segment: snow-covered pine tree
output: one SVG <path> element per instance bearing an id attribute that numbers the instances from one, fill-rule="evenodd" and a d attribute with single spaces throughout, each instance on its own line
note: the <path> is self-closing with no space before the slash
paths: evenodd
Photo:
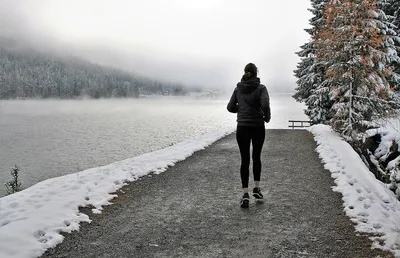
<path id="1" fill-rule="evenodd" d="M 305 44 L 300 47 L 302 50 L 296 53 L 301 59 L 297 66 L 297 69 L 294 71 L 295 75 L 298 79 L 296 82 L 298 86 L 294 95 L 293 96 L 296 100 L 300 102 L 304 102 L 310 95 L 310 90 L 311 91 L 314 85 L 314 79 L 312 75 L 314 75 L 311 69 L 315 63 L 315 49 L 312 42 L 310 42 Z"/>
<path id="2" fill-rule="evenodd" d="M 392 62 L 399 61 L 394 43 L 396 32 L 390 29 L 392 25 L 387 19 L 383 11 L 378 8 L 378 0 L 330 0 L 325 7 L 324 15 L 326 20 L 324 28 L 318 36 L 316 43 L 317 49 L 317 60 L 329 64 L 326 71 L 324 84 L 329 88 L 329 96 L 334 103 L 332 107 L 332 118 L 330 122 L 334 129 L 343 134 L 355 138 L 369 127 L 373 118 L 384 117 L 394 114 L 400 103 L 389 81 L 392 74 Z"/>
<path id="3" fill-rule="evenodd" d="M 19 179 L 19 173 L 20 169 L 16 164 L 13 169 L 12 167 L 11 174 L 13 178 L 12 180 L 6 183 L 5 184 L 7 194 L 12 194 L 17 192 L 21 190 L 21 183 Z"/>
<path id="4" fill-rule="evenodd" d="M 396 31 L 397 35 L 400 35 L 400 1 L 398 0 L 380 0 L 379 5 L 381 8 L 385 13 L 386 14 L 389 21 L 392 22 L 395 27 L 393 29 Z M 393 64 L 395 73 L 392 78 L 392 83 L 395 84 L 396 91 L 400 91 L 400 63 L 395 63 Z M 398 49 L 397 50 L 399 57 L 400 55 L 400 41 L 395 41 L 395 45 L 396 45 Z"/>
<path id="5" fill-rule="evenodd" d="M 307 43 L 300 47 L 302 50 L 296 53 L 301 59 L 295 71 L 294 70 L 295 75 L 298 79 L 296 82 L 298 86 L 294 95 L 293 98 L 300 102 L 305 102 L 307 108 L 305 112 L 313 123 L 324 123 L 327 119 L 327 113 L 330 108 L 330 100 L 327 98 L 326 89 L 320 87 L 324 79 L 325 65 L 321 62 L 317 62 L 316 58 L 315 39 L 318 34 L 320 29 L 324 23 L 324 19 L 323 15 L 324 5 L 328 0 L 311 0 L 312 7 L 310 10 L 314 16 L 310 20 L 311 28 L 304 30 L 310 34 L 311 38 L 310 42 Z"/>
<path id="6" fill-rule="evenodd" d="M 385 13 L 388 17 L 388 18 L 397 28 L 397 30 L 399 30 L 400 20 L 400 1 L 396 0 L 379 0 L 378 2 L 379 6 Z"/>

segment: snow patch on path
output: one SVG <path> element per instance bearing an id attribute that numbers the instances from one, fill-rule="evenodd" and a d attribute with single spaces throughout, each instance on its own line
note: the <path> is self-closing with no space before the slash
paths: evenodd
<path id="1" fill-rule="evenodd" d="M 79 212 L 79 207 L 94 206 L 93 213 L 100 213 L 103 206 L 111 204 L 110 200 L 117 196 L 113 193 L 129 182 L 135 181 L 140 177 L 152 173 L 161 173 L 174 164 L 187 158 L 197 151 L 201 150 L 227 135 L 235 131 L 235 127 L 229 127 L 205 134 L 196 139 L 188 140 L 166 148 L 105 166 L 86 170 L 81 172 L 43 181 L 23 191 L 4 197 L 0 199 L 0 258 L 24 258 L 37 257 L 43 254 L 47 249 L 55 246 L 63 241 L 63 237 L 59 232 L 69 232 L 79 229 L 79 222 L 90 222 L 89 216 Z"/>
<path id="2" fill-rule="evenodd" d="M 327 169 L 331 172 L 336 184 L 333 190 L 342 193 L 346 213 L 356 225 L 356 230 L 360 232 L 369 233 L 375 235 L 371 238 L 374 242 L 373 247 L 388 250 L 394 253 L 396 257 L 400 257 L 400 203 L 395 196 L 393 192 L 388 189 L 386 185 L 376 179 L 350 145 L 346 142 L 328 126 L 322 125 L 316 125 L 309 128 L 309 130 L 313 135 L 318 145 L 317 150 Z"/>

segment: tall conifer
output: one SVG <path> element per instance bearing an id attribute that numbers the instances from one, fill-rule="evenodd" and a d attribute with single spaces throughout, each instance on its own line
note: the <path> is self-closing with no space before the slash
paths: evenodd
<path id="1" fill-rule="evenodd" d="M 302 50 L 296 53 L 302 58 L 297 67 L 297 70 L 294 71 L 296 77 L 298 78 L 296 92 L 293 96 L 298 102 L 305 102 L 307 108 L 304 113 L 309 116 L 311 121 L 315 123 L 324 123 L 327 119 L 327 114 L 330 108 L 330 100 L 327 98 L 326 89 L 320 87 L 324 79 L 325 68 L 324 63 L 317 61 L 316 56 L 315 39 L 317 36 L 324 23 L 324 15 L 323 17 L 324 6 L 327 0 L 312 0 L 312 7 L 310 10 L 314 16 L 310 20 L 310 24 L 312 27 L 305 30 L 311 35 L 311 41 L 301 46 Z"/>
<path id="2" fill-rule="evenodd" d="M 383 11 L 378 8 L 379 1 L 375 0 L 330 0 L 325 6 L 324 14 L 325 22 L 321 31 L 316 37 L 317 61 L 327 65 L 323 86 L 329 89 L 329 96 L 333 104 L 331 110 L 332 117 L 330 122 L 337 131 L 355 137 L 357 133 L 365 131 L 371 124 L 373 118 L 392 115 L 399 103 L 398 98 L 390 81 L 393 75 L 393 68 L 392 63 L 399 62 L 394 41 L 398 39 L 391 23 L 388 20 Z"/>
<path id="3" fill-rule="evenodd" d="M 394 27 L 393 29 L 394 29 L 399 37 L 400 33 L 400 1 L 398 0 L 380 0 L 380 5 L 379 5 L 386 15 L 388 20 L 393 23 Z M 399 73 L 400 75 L 400 63 L 394 63 L 393 65 L 394 67 L 394 71 L 397 73 L 393 76 L 392 80 L 392 84 L 393 82 L 396 86 L 397 90 L 400 90 L 400 79 L 398 75 Z M 397 50 L 399 57 L 400 55 L 400 41 L 395 41 L 395 43 L 398 49 Z"/>

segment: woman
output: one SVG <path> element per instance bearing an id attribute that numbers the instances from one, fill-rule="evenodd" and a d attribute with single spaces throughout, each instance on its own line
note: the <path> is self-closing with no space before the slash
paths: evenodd
<path id="1" fill-rule="evenodd" d="M 248 186 L 249 182 L 250 148 L 250 143 L 252 143 L 253 149 L 252 157 L 253 159 L 253 173 L 255 186 L 253 189 L 253 195 L 257 200 L 264 199 L 260 189 L 261 163 L 261 152 L 265 138 L 265 129 L 264 122 L 269 123 L 271 116 L 269 98 L 268 92 L 265 86 L 260 84 L 260 80 L 257 76 L 258 70 L 254 63 L 250 63 L 245 66 L 243 78 L 237 85 L 227 106 L 228 111 L 232 113 L 237 113 L 237 127 L 236 138 L 239 146 L 241 157 L 241 164 L 240 171 L 242 184 L 243 196 L 241 200 L 241 208 L 248 208 L 250 199 Z"/>

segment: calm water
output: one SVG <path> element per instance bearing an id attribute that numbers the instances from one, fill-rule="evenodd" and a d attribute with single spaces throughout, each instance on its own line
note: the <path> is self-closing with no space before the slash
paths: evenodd
<path id="1" fill-rule="evenodd" d="M 236 116 L 226 111 L 227 100 L 219 101 L 163 98 L 162 99 L 118 100 L 54 100 L 0 101 L 0 197 L 6 193 L 2 184 L 10 179 L 10 169 L 17 163 L 21 168 L 21 180 L 25 188 L 45 179 L 76 172 L 89 168 L 107 164 L 163 148 L 175 143 L 180 142 L 223 127 L 235 125 Z M 287 95 L 271 95 L 272 121 L 267 128 L 287 128 L 289 119 L 306 119 L 302 111 L 303 106 L 295 102 Z"/>

